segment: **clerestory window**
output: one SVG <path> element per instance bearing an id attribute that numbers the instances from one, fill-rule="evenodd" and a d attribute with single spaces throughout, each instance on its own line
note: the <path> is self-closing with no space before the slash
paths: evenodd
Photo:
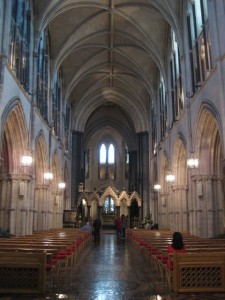
<path id="1" fill-rule="evenodd" d="M 113 144 L 112 143 L 108 144 L 102 143 L 99 148 L 99 179 L 102 180 L 109 179 L 114 180 L 115 178 L 115 148 Z"/>

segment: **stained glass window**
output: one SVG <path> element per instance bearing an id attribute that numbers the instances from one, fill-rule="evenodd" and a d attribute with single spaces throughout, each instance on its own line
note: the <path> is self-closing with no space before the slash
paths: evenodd
<path id="1" fill-rule="evenodd" d="M 115 212 L 115 204 L 113 198 L 109 196 L 108 195 L 105 199 L 103 207 L 103 213 L 108 214 L 110 214 L 111 212 L 111 214 Z"/>

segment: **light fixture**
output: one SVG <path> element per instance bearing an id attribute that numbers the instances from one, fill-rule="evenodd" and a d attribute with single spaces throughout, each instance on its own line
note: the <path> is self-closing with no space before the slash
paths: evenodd
<path id="1" fill-rule="evenodd" d="M 187 160 L 187 166 L 191 169 L 193 169 L 198 168 L 199 162 L 200 161 L 196 158 L 192 157 L 188 159 Z"/>
<path id="2" fill-rule="evenodd" d="M 53 172 L 52 174 L 49 170 L 49 172 L 45 172 L 44 175 L 44 179 L 49 181 L 53 179 Z"/>
<path id="3" fill-rule="evenodd" d="M 159 184 L 154 184 L 154 189 L 155 191 L 159 191 L 161 189 L 161 185 Z"/>
<path id="4" fill-rule="evenodd" d="M 169 174 L 166 175 L 166 181 L 170 183 L 171 183 L 175 181 L 175 175 L 173 174 L 172 173 L 170 170 Z"/>
<path id="5" fill-rule="evenodd" d="M 62 182 L 58 183 L 59 190 L 60 189 L 65 189 L 66 185 L 65 182 Z"/>
<path id="6" fill-rule="evenodd" d="M 33 161 L 33 159 L 31 155 L 23 155 L 21 159 L 21 162 L 22 166 L 27 167 L 31 165 Z"/>

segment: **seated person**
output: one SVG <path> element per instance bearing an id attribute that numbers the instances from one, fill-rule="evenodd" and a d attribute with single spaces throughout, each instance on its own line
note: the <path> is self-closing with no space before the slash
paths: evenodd
<path id="1" fill-rule="evenodd" d="M 181 233 L 179 232 L 174 232 L 172 240 L 172 244 L 169 244 L 167 249 L 168 251 L 168 253 L 184 253 L 186 252 L 186 248 L 183 242 L 183 237 Z"/>
<path id="2" fill-rule="evenodd" d="M 172 240 L 172 244 L 168 244 L 167 251 L 172 254 L 175 253 L 184 253 L 186 252 L 186 248 L 184 243 L 183 242 L 183 237 L 181 233 L 179 232 L 174 232 Z M 172 271 L 173 269 L 173 261 L 168 258 L 167 265 L 168 270 Z"/>
<path id="3" fill-rule="evenodd" d="M 89 223 L 88 221 L 85 226 L 84 224 L 83 228 L 82 226 L 81 229 L 84 230 L 92 230 L 93 228 Z"/>

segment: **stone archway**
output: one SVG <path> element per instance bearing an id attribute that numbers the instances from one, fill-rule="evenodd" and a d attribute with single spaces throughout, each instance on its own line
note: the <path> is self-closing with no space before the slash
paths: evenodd
<path id="1" fill-rule="evenodd" d="M 121 210 L 121 200 L 124 199 L 126 203 L 126 210 L 128 218 L 130 219 L 130 208 L 134 199 L 136 202 L 139 215 L 137 216 L 138 220 L 138 223 L 141 219 L 140 220 L 141 204 L 141 199 L 140 195 L 136 192 L 131 192 L 133 193 L 129 194 L 124 190 L 123 191 L 119 193 L 114 190 L 110 185 L 103 190 L 99 191 L 95 191 L 91 193 L 83 192 L 79 194 L 77 209 L 78 209 L 78 211 L 82 204 L 82 199 L 86 200 L 90 209 L 91 214 L 89 215 L 91 216 L 93 215 L 94 207 L 95 206 L 95 211 L 97 205 L 97 213 L 98 217 L 102 219 L 103 214 L 102 214 L 104 202 L 106 197 L 110 197 L 114 200 L 115 208 L 115 214 L 114 214 L 110 224 L 113 225 L 115 221 L 115 217 L 116 219 L 121 213 L 120 208 Z M 94 206 L 93 203 L 94 200 L 95 204 Z M 80 210 L 79 213 L 81 213 Z"/>
<path id="2" fill-rule="evenodd" d="M 198 123 L 198 129 L 196 137 L 196 149 L 198 149 L 199 155 L 199 170 L 198 174 L 193 175 L 191 181 L 193 193 L 192 208 L 193 206 L 195 214 L 194 214 L 192 226 L 192 232 L 197 235 L 203 237 L 212 237 L 224 233 L 224 190 L 223 157 L 222 145 L 220 133 L 220 127 L 215 115 L 216 115 L 212 108 L 205 105 L 200 112 Z"/>
<path id="3" fill-rule="evenodd" d="M 0 205 L 1 209 L 0 216 L 0 225 L 3 229 L 8 230 L 13 234 L 18 235 L 25 235 L 31 233 L 31 227 L 33 210 L 33 202 L 29 195 L 29 190 L 31 178 L 28 168 L 22 167 L 21 162 L 22 155 L 26 153 L 28 145 L 28 132 L 22 107 L 20 102 L 18 99 L 9 103 L 9 105 L 4 111 L 2 119 L 2 127 L 3 129 L 1 139 L 2 151 L 0 188 L 1 192 L 0 199 Z"/>

